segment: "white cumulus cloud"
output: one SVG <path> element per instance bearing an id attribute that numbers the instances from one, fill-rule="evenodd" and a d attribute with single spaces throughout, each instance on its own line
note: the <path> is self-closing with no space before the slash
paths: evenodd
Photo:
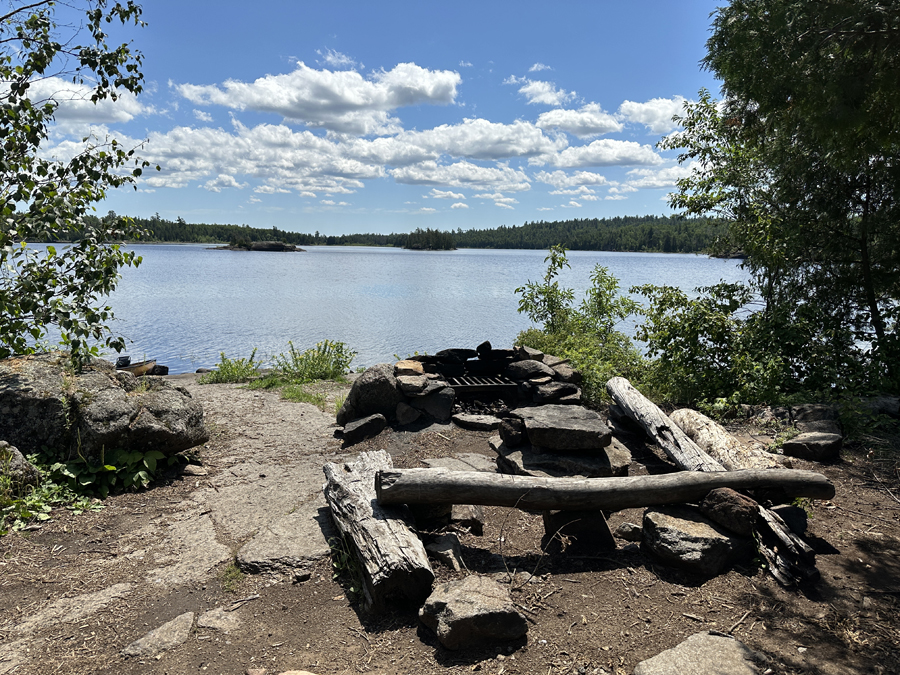
<path id="1" fill-rule="evenodd" d="M 546 70 L 551 70 L 553 69 L 549 66 L 539 62 L 538 62 L 529 67 L 529 72 L 538 72 Z"/>
<path id="2" fill-rule="evenodd" d="M 536 180 L 553 186 L 559 189 L 568 187 L 572 187 L 592 185 L 608 185 L 610 182 L 602 175 L 593 172 L 583 171 L 577 171 L 570 174 L 560 170 L 550 172 L 542 171 L 534 175 Z"/>
<path id="3" fill-rule="evenodd" d="M 530 183 L 528 177 L 523 171 L 514 169 L 507 166 L 485 167 L 465 161 L 461 161 L 447 165 L 439 164 L 434 161 L 428 161 L 412 166 L 395 168 L 389 172 L 396 182 L 404 184 L 432 185 L 456 188 L 493 189 L 500 191 L 513 192 L 530 190 Z"/>
<path id="4" fill-rule="evenodd" d="M 99 100 L 95 103 L 90 100 L 94 89 L 86 85 L 78 84 L 56 77 L 50 77 L 45 79 L 32 81 L 28 89 L 28 95 L 33 104 L 51 100 L 58 104 L 54 117 L 58 131 L 65 133 L 81 133 L 85 126 L 128 122 L 138 116 L 153 113 L 155 109 L 142 105 L 134 94 L 124 91 L 118 92 L 118 98 L 114 101 L 110 98 Z"/>
<path id="5" fill-rule="evenodd" d="M 627 100 L 622 103 L 618 110 L 619 117 L 627 121 L 643 124 L 654 134 L 664 134 L 675 130 L 679 126 L 672 121 L 673 115 L 682 114 L 686 99 L 681 96 L 674 96 L 670 98 L 656 98 L 640 103 Z"/>
<path id="6" fill-rule="evenodd" d="M 557 167 L 572 168 L 595 166 L 634 165 L 656 165 L 662 163 L 663 159 L 656 153 L 650 145 L 644 145 L 631 141 L 625 141 L 609 139 L 601 139 L 584 146 L 569 147 L 555 155 L 529 160 L 538 163 L 549 163 Z"/>
<path id="7" fill-rule="evenodd" d="M 451 205 L 451 209 L 467 209 L 470 207 L 466 204 L 461 202 L 458 202 Z"/>
<path id="8" fill-rule="evenodd" d="M 451 71 L 433 71 L 411 63 L 401 63 L 389 71 L 378 71 L 365 78 L 354 70 L 333 71 L 325 69 L 316 70 L 300 62 L 292 73 L 277 75 L 268 75 L 251 82 L 228 80 L 221 85 L 205 85 L 183 84 L 174 87 L 181 96 L 198 105 L 220 105 L 239 110 L 247 109 L 278 114 L 288 120 L 340 133 L 360 135 L 396 133 L 400 130 L 398 121 L 389 114 L 398 107 L 426 104 L 448 104 L 454 102 L 461 79 L 458 73 Z"/>
<path id="9" fill-rule="evenodd" d="M 316 51 L 322 58 L 320 62 L 333 69 L 352 69 L 360 65 L 351 57 L 340 52 L 328 48 L 323 52 L 321 49 Z"/>
<path id="10" fill-rule="evenodd" d="M 208 123 L 213 121 L 212 115 L 207 112 L 195 109 L 194 108 L 193 113 L 194 117 L 200 121 Z"/>
<path id="11" fill-rule="evenodd" d="M 603 111 L 597 103 L 590 103 L 577 110 L 556 109 L 543 113 L 538 117 L 536 126 L 542 129 L 560 129 L 581 138 L 588 138 L 614 132 L 622 131 L 624 125 L 612 115 Z"/>
<path id="12" fill-rule="evenodd" d="M 455 193 L 451 191 L 444 191 L 434 188 L 427 196 L 432 198 L 439 199 L 465 199 L 466 197 L 461 193 Z"/>
<path id="13" fill-rule="evenodd" d="M 562 105 L 576 97 L 576 91 L 568 92 L 562 89 L 557 88 L 556 85 L 550 82 L 511 76 L 504 81 L 504 84 L 521 85 L 517 92 L 524 95 L 528 104 L 538 104 L 558 106 Z"/>
<path id="14" fill-rule="evenodd" d="M 657 170 L 649 169 L 635 169 L 628 172 L 629 179 L 627 182 L 627 186 L 637 189 L 644 188 L 667 188 L 674 187 L 679 179 L 687 177 L 691 174 L 697 163 L 693 162 L 687 165 L 677 165 Z"/>

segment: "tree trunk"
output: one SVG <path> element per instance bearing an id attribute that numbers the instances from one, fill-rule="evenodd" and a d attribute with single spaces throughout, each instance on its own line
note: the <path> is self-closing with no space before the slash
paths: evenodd
<path id="1" fill-rule="evenodd" d="M 637 391 L 626 378 L 616 377 L 608 381 L 606 387 L 608 393 L 626 414 L 641 426 L 644 430 L 664 451 L 669 458 L 684 470 L 711 472 L 726 471 L 725 467 L 704 452 L 675 424 L 654 404 Z"/>
<path id="2" fill-rule="evenodd" d="M 834 494 L 834 487 L 824 475 L 809 471 L 746 470 L 730 472 L 719 471 L 706 473 L 688 471 L 659 475 L 616 478 L 547 478 L 476 472 L 451 471 L 443 469 L 386 469 L 377 472 L 375 479 L 375 490 L 379 504 L 472 504 L 513 507 L 531 510 L 620 510 L 629 508 L 700 501 L 713 488 L 728 487 L 736 490 L 755 489 L 781 489 L 791 496 L 830 499 Z"/>
<path id="3" fill-rule="evenodd" d="M 381 506 L 375 499 L 374 478 L 377 471 L 392 469 L 391 456 L 385 450 L 361 454 L 355 462 L 345 465 L 327 463 L 322 467 L 327 479 L 323 490 L 337 528 L 352 545 L 359 563 L 363 586 L 363 608 L 367 611 L 380 611 L 392 602 L 420 603 L 429 595 L 434 576 L 423 545 L 412 528 L 412 520 L 407 508 L 402 506 Z"/>
<path id="4" fill-rule="evenodd" d="M 674 411 L 669 417 L 698 447 L 724 466 L 726 470 L 779 468 L 777 455 L 746 446 L 715 422 L 699 412 L 687 408 Z"/>

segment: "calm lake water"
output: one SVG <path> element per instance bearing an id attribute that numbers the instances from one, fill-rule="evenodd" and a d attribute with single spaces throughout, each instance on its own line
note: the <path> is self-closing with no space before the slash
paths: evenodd
<path id="1" fill-rule="evenodd" d="M 311 247 L 304 253 L 239 252 L 212 250 L 204 245 L 138 245 L 133 248 L 144 258 L 140 268 L 124 270 L 122 280 L 110 303 L 118 318 L 114 328 L 131 341 L 127 353 L 135 360 L 154 357 L 174 374 L 217 365 L 220 351 L 232 358 L 248 356 L 255 347 L 263 357 L 288 351 L 288 340 L 301 350 L 325 339 L 344 341 L 359 353 L 352 366 L 367 366 L 418 351 L 430 353 L 449 347 L 474 347 L 486 339 L 497 347 L 510 346 L 518 332 L 530 326 L 526 316 L 518 314 L 516 288 L 544 275 L 546 251 L 462 250 L 447 252 L 419 252 L 369 247 Z M 604 265 L 620 279 L 622 289 L 641 284 L 674 285 L 689 290 L 719 282 L 743 280 L 747 275 L 736 262 L 692 255 L 592 252 L 568 252 L 571 269 L 562 273 L 561 285 L 574 288 L 579 303 L 595 264 Z"/>

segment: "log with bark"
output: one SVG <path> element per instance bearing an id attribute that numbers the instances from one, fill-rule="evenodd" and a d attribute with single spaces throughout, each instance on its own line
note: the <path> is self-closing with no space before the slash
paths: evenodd
<path id="1" fill-rule="evenodd" d="M 780 466 L 777 455 L 747 446 L 710 418 L 695 410 L 684 408 L 675 411 L 668 416 L 697 446 L 730 471 L 741 469 L 759 469 L 776 468 Z"/>
<path id="2" fill-rule="evenodd" d="M 382 506 L 375 499 L 374 478 L 377 471 L 392 469 L 391 455 L 384 451 L 362 453 L 356 461 L 342 465 L 327 463 L 322 467 L 327 479 L 323 489 L 337 528 L 351 544 L 359 562 L 363 585 L 363 610 L 378 611 L 392 603 L 421 603 L 429 595 L 434 576 L 423 545 L 413 529 L 411 516 L 406 506 Z"/>
<path id="3" fill-rule="evenodd" d="M 614 377 L 607 382 L 606 389 L 617 405 L 633 420 L 659 445 L 670 459 L 683 469 L 689 471 L 703 471 L 707 472 L 726 471 L 725 467 L 703 451 L 675 424 L 654 404 L 637 391 L 626 378 Z"/>
<path id="4" fill-rule="evenodd" d="M 793 496 L 828 499 L 834 495 L 834 487 L 824 475 L 809 471 L 746 470 L 731 472 L 680 472 L 668 474 L 611 478 L 549 478 L 439 469 L 387 469 L 376 472 L 375 490 L 379 504 L 472 504 L 514 507 L 531 510 L 619 510 L 638 507 L 700 501 L 712 488 L 727 487 L 738 490 L 763 488 L 784 490 Z"/>

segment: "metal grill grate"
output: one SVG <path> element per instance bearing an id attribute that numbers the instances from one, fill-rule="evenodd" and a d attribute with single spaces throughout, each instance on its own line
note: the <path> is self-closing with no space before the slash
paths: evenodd
<path id="1" fill-rule="evenodd" d="M 499 395 L 507 393 L 516 393 L 518 386 L 516 383 L 504 377 L 498 376 L 465 376 L 454 378 L 448 378 L 448 382 L 458 395 L 489 392 Z"/>

